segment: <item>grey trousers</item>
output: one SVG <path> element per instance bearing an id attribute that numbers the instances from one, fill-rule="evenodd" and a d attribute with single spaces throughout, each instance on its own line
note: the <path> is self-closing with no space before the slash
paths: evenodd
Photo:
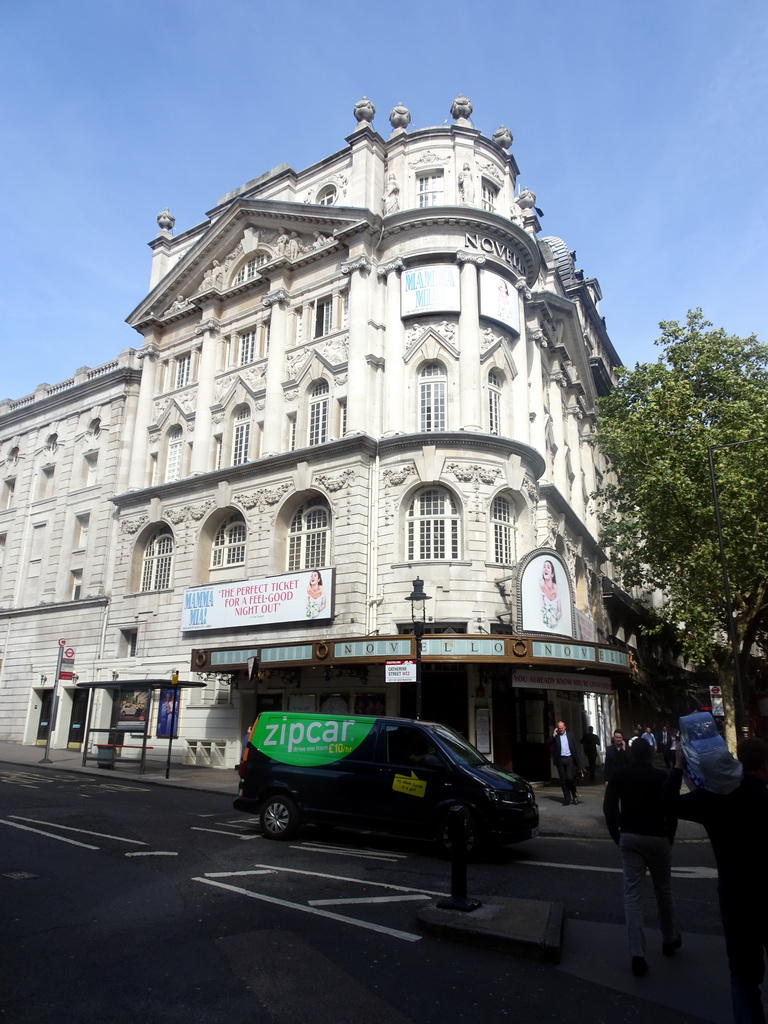
<path id="1" fill-rule="evenodd" d="M 621 833 L 619 846 L 623 870 L 625 919 L 627 926 L 630 956 L 644 956 L 646 948 L 642 905 L 642 893 L 646 869 L 650 872 L 658 910 L 663 943 L 673 943 L 677 935 L 671 886 L 671 867 L 670 844 L 667 838 L 629 833 Z"/>

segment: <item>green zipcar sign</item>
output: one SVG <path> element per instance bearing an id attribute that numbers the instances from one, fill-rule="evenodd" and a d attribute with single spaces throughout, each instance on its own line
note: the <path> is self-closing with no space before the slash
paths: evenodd
<path id="1" fill-rule="evenodd" d="M 359 746 L 370 733 L 376 722 L 376 718 L 266 712 L 259 715 L 250 740 L 251 744 L 262 753 L 276 761 L 290 765 L 305 766 L 315 766 L 327 764 L 343 759 Z"/>

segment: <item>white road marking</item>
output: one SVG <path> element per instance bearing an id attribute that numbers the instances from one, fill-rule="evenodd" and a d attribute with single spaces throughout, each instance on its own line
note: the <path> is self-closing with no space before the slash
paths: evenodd
<path id="1" fill-rule="evenodd" d="M 76 828 L 53 822 L 48 822 L 17 815 L 9 815 L 9 817 L 16 820 L 30 822 L 36 824 L 44 825 L 68 831 L 100 837 L 137 845 L 149 845 L 142 841 L 100 833 L 88 830 Z"/>
<path id="2" fill-rule="evenodd" d="M 329 852 L 349 852 L 364 855 L 382 855 L 382 851 L 374 848 L 356 848 L 314 841 L 304 844 L 296 844 L 294 848 L 305 849 L 309 847 L 328 851 Z M 383 855 L 393 859 L 407 860 L 409 855 L 392 851 L 387 851 Z"/>
<path id="3" fill-rule="evenodd" d="M 225 835 L 242 840 L 260 839 L 262 835 L 239 835 L 235 833 L 214 829 L 192 826 L 190 830 L 206 832 Z"/>
<path id="4" fill-rule="evenodd" d="M 292 847 L 307 852 L 323 853 L 360 859 L 375 860 L 390 863 L 396 863 L 398 859 L 394 856 L 370 854 L 361 851 L 347 850 L 339 848 L 328 848 L 302 844 Z"/>
<path id="5" fill-rule="evenodd" d="M 206 877 L 210 878 L 225 877 L 231 877 L 273 874 L 277 872 L 273 869 L 263 869 L 259 870 L 248 870 L 229 872 L 212 872 L 206 873 Z"/>
<path id="6" fill-rule="evenodd" d="M 139 857 L 162 856 L 178 856 L 178 851 L 137 851 L 135 852 L 128 852 L 124 855 L 127 857 Z"/>
<path id="7" fill-rule="evenodd" d="M 320 878 L 335 881 L 350 882 L 367 886 L 382 888 L 398 892 L 411 893 L 424 893 L 434 896 L 447 896 L 447 892 L 430 890 L 423 888 L 416 888 L 352 877 L 340 876 L 325 873 L 292 868 L 280 867 L 272 865 L 258 864 L 254 867 L 274 872 L 281 872 L 301 875 L 313 878 Z M 229 873 L 220 872 L 215 874 L 206 873 L 206 877 L 226 877 Z"/>
<path id="8" fill-rule="evenodd" d="M 344 916 L 317 908 L 305 906 L 262 894 L 204 877 L 196 877 L 191 880 L 221 888 L 251 898 L 286 908 L 351 925 L 411 942 L 421 941 L 421 936 L 409 933 Z"/>
<path id="9" fill-rule="evenodd" d="M 579 865 L 556 862 L 528 861 L 520 861 L 520 866 L 534 866 L 556 868 L 571 870 L 621 874 L 623 868 L 592 866 L 594 865 Z M 704 879 L 717 878 L 717 870 L 709 867 L 680 867 L 672 866 L 671 873 L 674 878 Z"/>
<path id="10" fill-rule="evenodd" d="M 17 822 L 0 819 L 0 824 L 4 824 L 19 829 L 24 830 L 55 839 L 59 841 L 85 848 L 98 851 L 99 847 L 74 840 L 67 837 L 45 832 L 39 829 L 35 829 Z"/>
<path id="11" fill-rule="evenodd" d="M 350 905 L 357 904 L 361 905 L 424 900 L 430 900 L 431 897 L 422 893 L 412 894 L 359 898 L 347 898 L 312 900 L 308 901 L 310 906 Z"/>

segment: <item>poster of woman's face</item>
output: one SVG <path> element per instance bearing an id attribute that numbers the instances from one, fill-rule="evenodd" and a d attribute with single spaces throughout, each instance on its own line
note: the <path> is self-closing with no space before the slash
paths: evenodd
<path id="1" fill-rule="evenodd" d="M 573 638 L 573 603 L 568 574 L 564 564 L 557 555 L 548 552 L 534 557 L 526 564 L 521 574 L 520 583 L 521 628 L 526 632 L 563 635 Z"/>
<path id="2" fill-rule="evenodd" d="M 497 321 L 519 334 L 520 330 L 519 303 L 518 294 L 513 284 L 506 279 L 490 270 L 480 269 L 480 315 Z"/>
<path id="3" fill-rule="evenodd" d="M 157 736 L 161 738 L 176 738 L 178 734 L 178 722 L 180 707 L 180 690 L 176 688 L 169 688 L 160 691 L 158 710 Z"/>

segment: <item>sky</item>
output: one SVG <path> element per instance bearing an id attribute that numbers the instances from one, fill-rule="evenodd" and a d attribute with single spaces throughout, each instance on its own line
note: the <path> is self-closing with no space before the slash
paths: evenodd
<path id="1" fill-rule="evenodd" d="M 413 129 L 450 123 L 450 101 L 462 92 L 473 102 L 472 124 L 489 137 L 502 123 L 512 131 L 521 184 L 535 191 L 544 235 L 557 235 L 577 254 L 577 267 L 601 283 L 601 310 L 614 346 L 626 366 L 658 359 L 659 321 L 684 320 L 688 309 L 700 306 L 716 327 L 768 341 L 768 286 L 764 248 L 768 232 L 768 3 L 764 0 L 546 0 L 450 0 L 427 4 L 409 0 L 299 0 L 278 4 L 255 0 L 8 0 L 0 6 L 0 146 L 0 398 L 23 398 L 39 385 L 60 383 L 82 366 L 97 367 L 142 339 L 123 322 L 149 291 L 150 251 L 158 213 L 168 206 L 180 232 L 202 222 L 221 196 L 284 161 L 298 171 L 341 149 L 356 125 L 352 106 L 365 95 L 377 108 L 373 126 L 386 139 L 389 111 L 401 101 L 410 109 Z"/>

